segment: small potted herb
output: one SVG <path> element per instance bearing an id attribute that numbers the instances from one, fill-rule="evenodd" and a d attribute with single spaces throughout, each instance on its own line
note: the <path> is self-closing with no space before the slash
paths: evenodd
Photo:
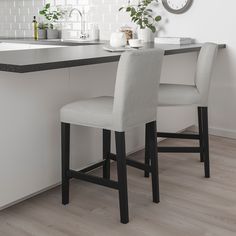
<path id="1" fill-rule="evenodd" d="M 42 22 L 38 24 L 38 38 L 41 39 L 46 39 L 47 38 L 47 34 L 48 24 L 46 24 Z"/>
<path id="2" fill-rule="evenodd" d="M 154 16 L 153 10 L 150 8 L 150 4 L 157 2 L 157 0 L 140 0 L 137 5 L 138 6 L 130 5 L 130 0 L 127 7 L 122 7 L 118 10 L 128 12 L 131 18 L 131 21 L 138 25 L 138 38 L 146 42 L 152 41 L 154 37 L 154 33 L 156 32 L 157 28 L 157 23 L 162 19 L 160 15 Z"/>
<path id="3" fill-rule="evenodd" d="M 47 38 L 50 39 L 55 39 L 59 38 L 59 32 L 57 28 L 56 30 L 56 23 L 61 19 L 62 19 L 65 14 L 66 13 L 58 8 L 57 7 L 54 11 L 51 7 L 51 4 L 49 3 L 47 3 L 44 7 L 39 13 L 40 15 L 44 16 L 48 23 L 47 24 Z"/>

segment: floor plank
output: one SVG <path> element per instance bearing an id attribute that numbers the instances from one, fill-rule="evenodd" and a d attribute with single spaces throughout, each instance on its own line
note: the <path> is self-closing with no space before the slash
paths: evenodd
<path id="1" fill-rule="evenodd" d="M 159 154 L 161 200 L 159 204 L 152 203 L 150 179 L 145 179 L 141 171 L 128 167 L 128 174 L 130 223 L 126 225 L 119 224 L 118 196 L 117 191 L 76 180 L 72 180 L 70 204 L 66 206 L 61 206 L 60 187 L 56 188 L 0 212 L 0 236 L 98 236 L 117 236 L 121 235 L 138 236 L 203 236 L 236 236 L 236 140 L 210 136 L 210 146 L 212 173 L 211 179 L 204 179 L 203 174 L 203 164 L 199 162 L 199 156 L 195 154 Z M 191 145 L 193 141 L 179 140 L 165 140 L 160 145 Z M 144 152 L 142 151 L 132 155 L 132 158 L 143 160 Z M 116 180 L 116 166 L 112 163 L 112 177 Z M 101 174 L 101 170 L 97 170 L 96 174 Z"/>

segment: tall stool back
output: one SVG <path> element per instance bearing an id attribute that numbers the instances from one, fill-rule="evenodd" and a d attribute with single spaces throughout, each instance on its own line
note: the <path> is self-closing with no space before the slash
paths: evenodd
<path id="1" fill-rule="evenodd" d="M 211 79 L 212 77 L 213 67 L 215 63 L 218 51 L 218 45 L 217 45 L 213 43 L 205 43 L 202 48 L 199 55 L 198 59 L 196 72 L 195 79 L 195 84 L 201 96 L 201 100 L 199 105 L 203 106 L 207 106 L 208 101 L 208 97 Z"/>
<path id="2" fill-rule="evenodd" d="M 162 63 L 164 55 L 164 51 L 160 49 L 153 49 L 149 50 L 143 50 L 132 52 L 127 52 L 122 55 L 118 66 L 117 75 L 114 98 L 113 113 L 113 126 L 116 131 L 123 131 L 136 126 L 156 120 L 156 108 L 158 103 L 157 94 L 158 94 L 157 89 L 159 86 Z"/>

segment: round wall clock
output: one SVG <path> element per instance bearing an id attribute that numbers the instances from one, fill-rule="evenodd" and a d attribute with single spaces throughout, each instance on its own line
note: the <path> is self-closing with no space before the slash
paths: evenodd
<path id="1" fill-rule="evenodd" d="M 165 8 L 170 12 L 176 14 L 181 14 L 186 12 L 191 6 L 193 2 L 193 0 L 162 0 L 162 2 Z"/>

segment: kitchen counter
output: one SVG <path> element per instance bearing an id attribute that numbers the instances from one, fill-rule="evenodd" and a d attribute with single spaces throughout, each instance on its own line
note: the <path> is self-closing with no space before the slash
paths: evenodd
<path id="1" fill-rule="evenodd" d="M 110 53 L 103 50 L 103 42 L 73 42 L 18 40 L 1 40 L 12 45 L 3 45 L 5 49 L 9 46 L 10 50 L 16 48 L 21 50 L 15 51 L 0 51 L 0 106 L 1 110 L 0 123 L 0 155 L 2 162 L 0 166 L 1 177 L 0 182 L 1 189 L 0 200 L 0 210 L 12 204 L 55 186 L 61 181 L 60 150 L 60 108 L 69 103 L 83 99 L 100 96 L 113 96 L 116 79 L 117 63 L 120 57 L 120 53 Z M 168 78 L 173 78 L 172 82 L 192 84 L 195 72 L 197 53 L 186 53 L 190 52 L 198 52 L 201 47 L 200 43 L 186 46 L 160 45 L 165 51 L 166 56 L 185 52 L 181 55 L 166 57 L 163 64 L 162 75 L 163 83 Z M 71 137 L 76 141 L 71 143 L 71 167 L 77 170 L 98 162 L 102 159 L 101 147 L 102 139 L 101 130 L 77 126 L 72 128 Z M 177 132 L 193 125 L 195 120 L 192 108 L 184 107 L 180 109 L 164 108 L 158 108 L 158 129 Z M 138 127 L 127 134 L 127 154 L 144 148 L 144 127 Z M 29 49 L 28 44 L 40 44 L 64 46 L 70 46 L 65 47 L 34 49 Z M 147 44 L 145 48 L 154 48 L 154 44 Z M 182 117 L 174 123 L 172 117 Z M 20 43 L 26 44 L 18 47 L 12 46 Z M 226 45 L 220 45 L 221 49 Z"/>
<path id="2" fill-rule="evenodd" d="M 109 43 L 105 41 L 89 42 L 77 42 L 69 41 L 65 42 L 57 40 L 51 41 L 38 41 L 36 42 L 32 40 L 8 40 L 4 39 L 0 42 L 28 43 L 34 43 L 52 45 L 61 45 L 66 47 L 53 48 L 12 51 L 4 51 L 0 52 L 0 71 L 14 72 L 21 73 L 32 72 L 64 68 L 88 65 L 105 63 L 118 61 L 120 57 L 121 53 L 108 52 L 103 49 L 104 44 Z M 200 51 L 201 44 L 182 45 L 183 46 L 175 45 L 159 45 L 152 43 L 145 44 L 145 48 L 163 48 L 165 51 L 165 55 L 171 55 L 183 53 L 195 52 Z M 219 44 L 219 48 L 224 48 L 227 46 L 224 44 Z"/>

